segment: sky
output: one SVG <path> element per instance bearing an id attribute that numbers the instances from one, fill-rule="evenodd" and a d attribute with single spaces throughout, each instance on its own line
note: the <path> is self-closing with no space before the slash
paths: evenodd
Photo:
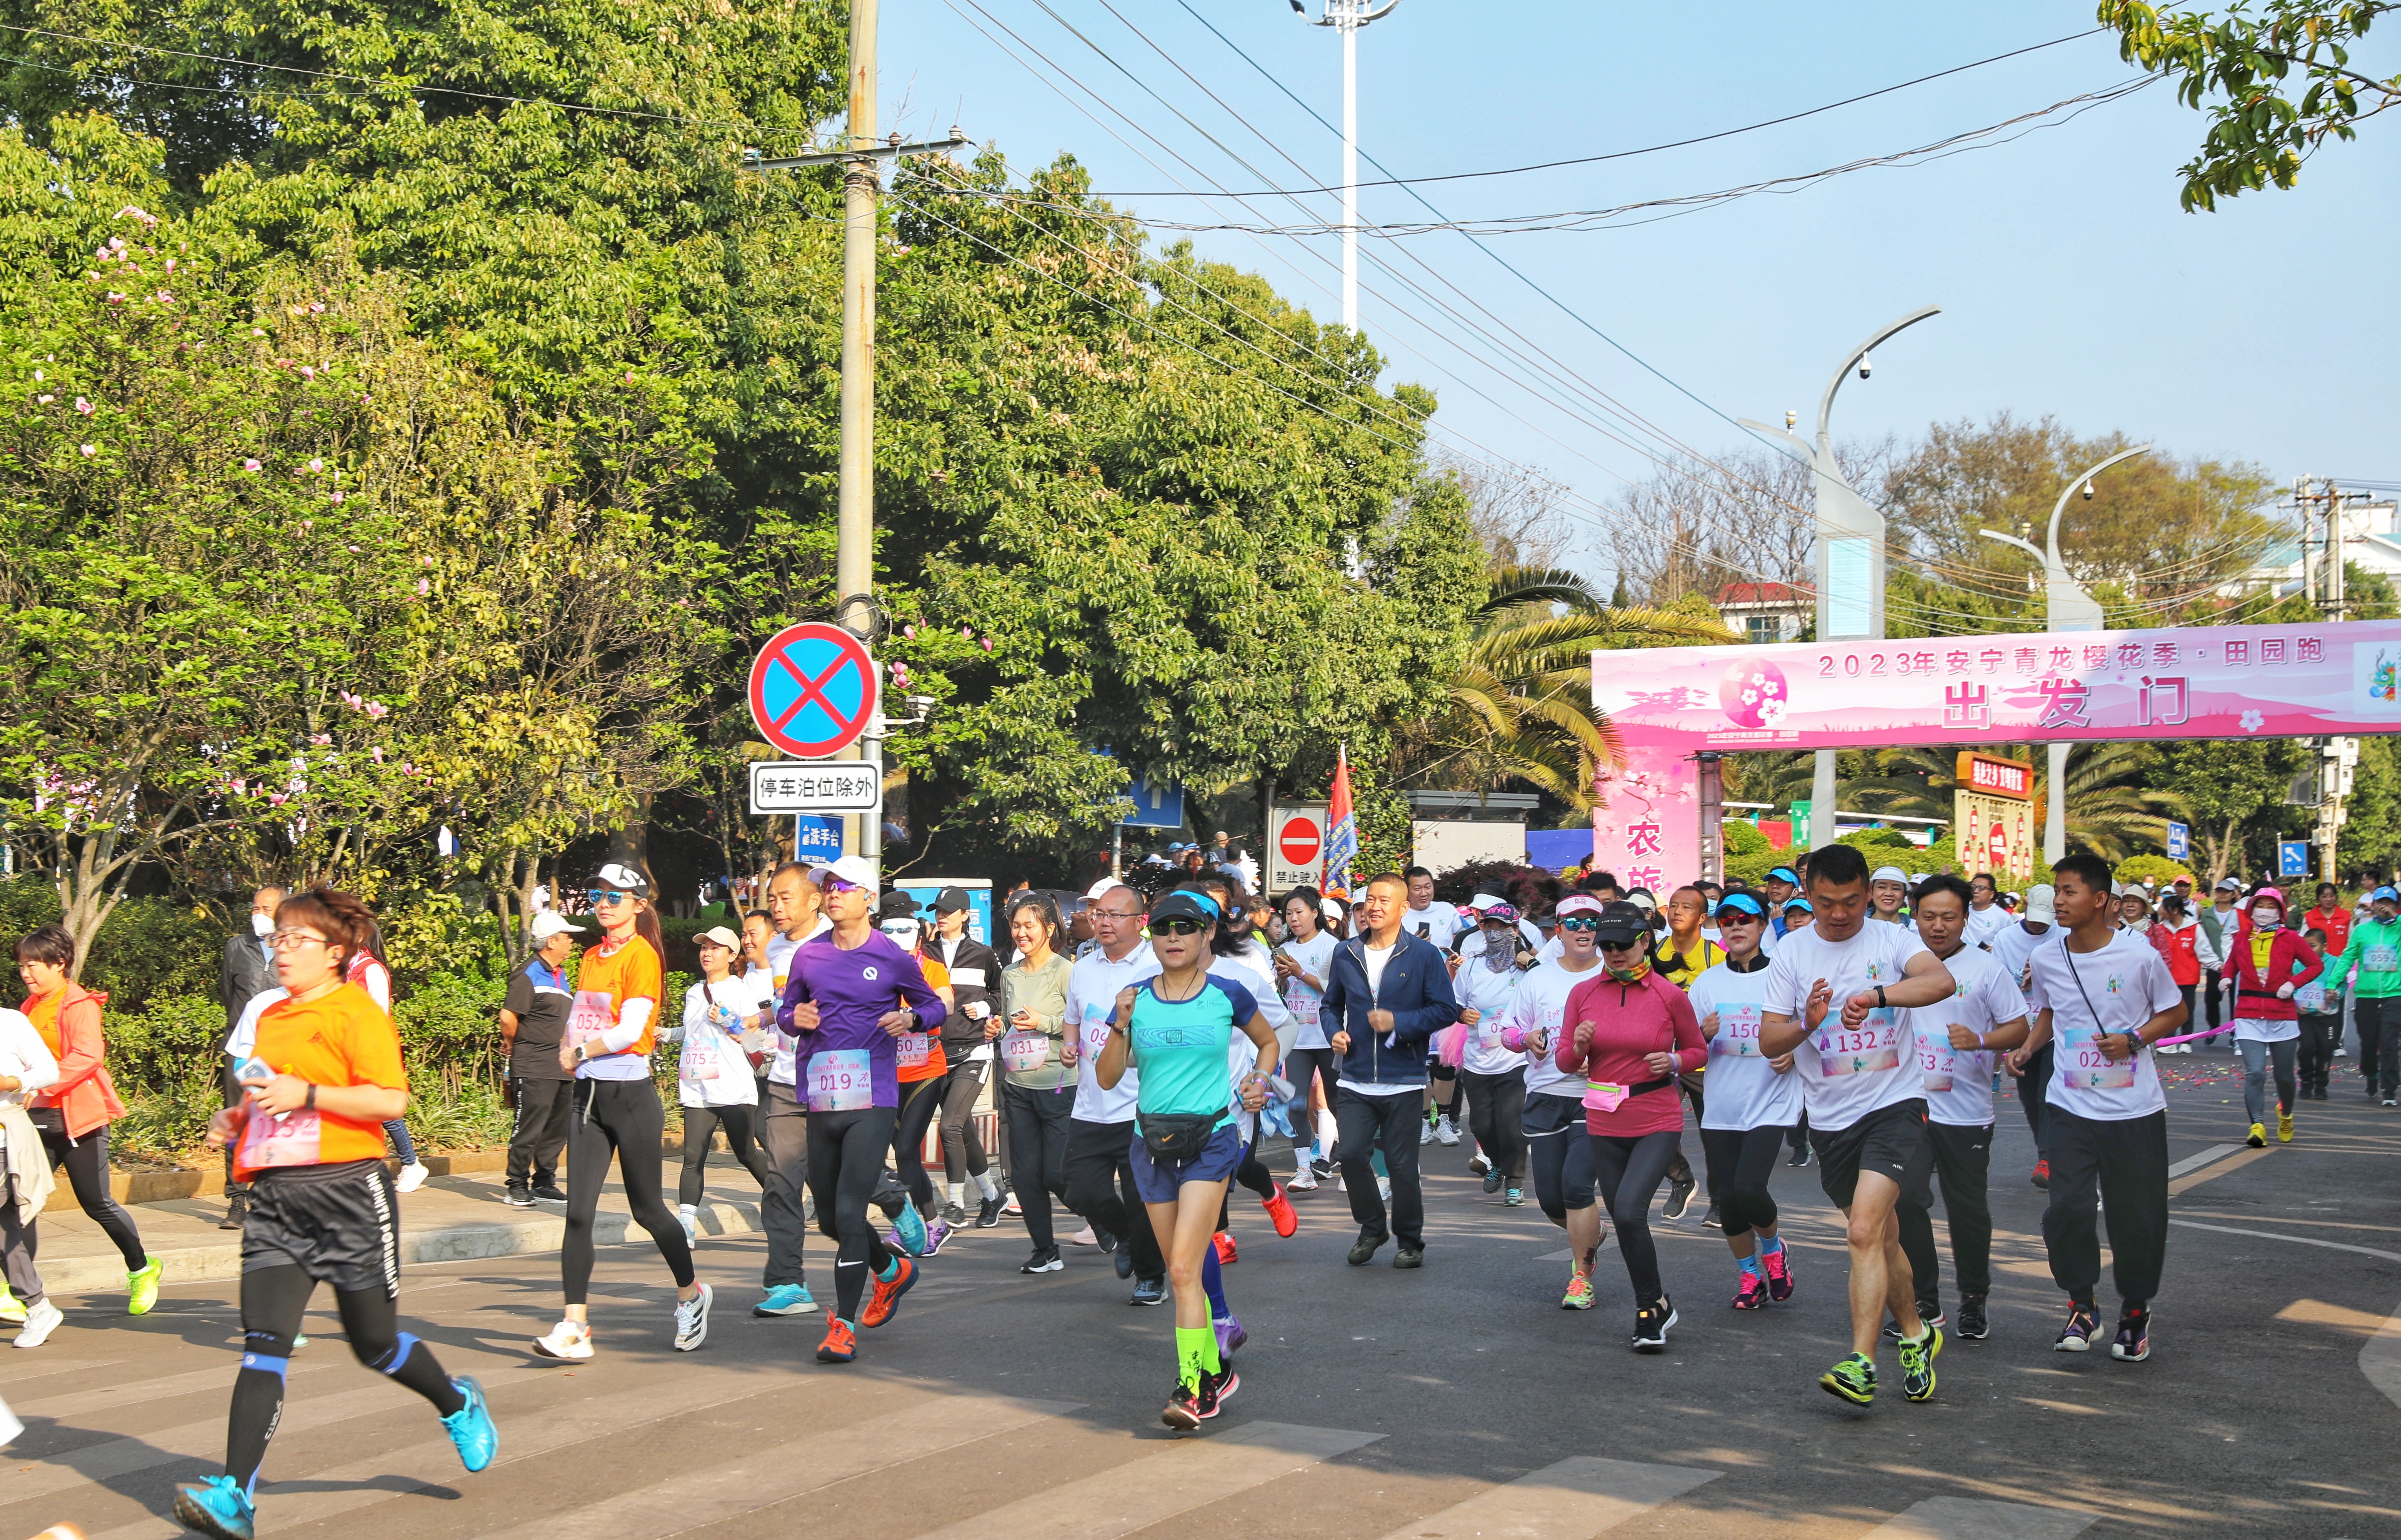
<path id="1" fill-rule="evenodd" d="M 1870 379 L 1846 378 L 1832 418 L 1836 438 L 1915 437 L 1932 421 L 2051 415 L 2082 436 L 2120 429 L 2173 455 L 2254 462 L 2282 484 L 2305 473 L 2401 484 L 2401 447 L 2391 431 L 2401 337 L 2399 122 L 2375 121 L 2312 159 L 2295 191 L 2248 193 L 2203 215 L 2181 211 L 2177 170 L 2200 144 L 2208 120 L 2161 84 L 2057 114 L 1916 165 L 1863 169 L 1802 188 L 1626 216 L 1613 228 L 1362 239 L 1360 326 L 1389 362 L 1381 384 L 1420 383 L 1440 398 L 1434 440 L 1475 461 L 1530 468 L 1567 486 L 1578 565 L 1606 579 L 1601 530 L 1612 497 L 1680 450 L 1715 457 L 1750 443 L 1732 418 L 1811 423 L 1831 372 L 1867 335 L 1928 304 L 1942 310 L 1876 349 Z M 2142 78 L 2094 24 L 2092 0 L 2017 0 L 2010 6 L 1497 4 L 1489 0 L 1405 0 L 1359 35 L 1361 181 L 1438 176 L 1612 154 L 1743 128 L 2023 48 L 2035 50 L 1790 122 L 1698 144 L 1530 173 L 1418 184 L 1415 190 L 1451 221 L 1537 215 L 1705 194 L 1909 150 Z M 879 47 L 881 129 L 938 139 L 954 124 L 1027 170 L 1071 154 L 1115 205 L 1147 219 L 1208 224 L 1339 223 L 1339 195 L 1276 193 L 1340 183 L 1341 41 L 1276 0 L 882 0 Z M 1156 230 L 1153 238 L 1255 272 L 1323 320 L 1339 320 L 1339 237 Z M 1435 219 L 1402 186 L 1362 186 L 1362 223 Z M 2354 59 L 2392 74 L 2382 40 Z"/>

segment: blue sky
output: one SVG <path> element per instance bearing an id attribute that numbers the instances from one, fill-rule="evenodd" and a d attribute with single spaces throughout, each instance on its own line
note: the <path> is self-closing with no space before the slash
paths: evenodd
<path id="1" fill-rule="evenodd" d="M 2393 274 L 2401 127 L 2380 120 L 2311 162 L 2297 191 L 2251 193 L 2206 215 L 2180 211 L 2176 173 L 2206 126 L 2162 83 L 1999 144 L 1903 168 L 1862 170 L 1790 195 L 1763 194 L 1630 227 L 1490 236 L 1482 243 L 1580 316 L 1574 320 L 1456 232 L 1363 243 L 1361 325 L 1391 361 L 1383 382 L 1418 381 L 1441 397 L 1438 441 L 1535 468 L 1571 487 L 1583 516 L 1653 468 L 1641 451 L 1677 443 L 1714 455 L 1744 442 L 1726 418 L 1810 417 L 1834 361 L 1880 324 L 1928 303 L 1944 310 L 1877 351 L 1873 379 L 1847 383 L 1833 416 L 1837 436 L 1914 435 L 1933 419 L 2052 413 L 2081 434 L 2120 429 L 2172 453 L 2255 461 L 2282 482 L 2306 472 L 2401 483 L 2401 448 L 2392 432 L 2401 310 Z M 2021 0 L 2010 6 L 1526 5 L 1406 0 L 1360 39 L 1361 148 L 1402 177 L 1478 170 L 1642 147 L 1796 112 L 2092 27 L 2091 0 Z M 1169 197 L 1176 187 L 1292 188 L 1340 181 L 1339 142 L 1173 0 L 883 0 L 882 127 L 934 138 L 954 122 L 1027 169 L 1071 152 L 1118 206 L 1155 219 L 1283 224 L 1305 217 L 1287 199 Z M 1773 129 L 1609 163 L 1420 187 L 1452 219 L 1532 214 L 1708 192 L 1908 149 L 2139 76 L 2100 34 Z M 1188 0 L 1236 46 L 1338 128 L 1340 43 L 1277 0 Z M 1338 239 L 1214 232 L 1190 236 L 1203 254 L 1258 272 L 1321 320 L 1338 320 Z M 1384 264 L 1562 375 L 1562 386 L 1406 290 Z M 1363 222 L 1426 217 L 1405 188 L 1365 187 Z M 1036 49 L 1082 83 L 1028 71 L 967 19 L 1029 60 Z M 1338 198 L 1301 198 L 1318 218 L 1338 218 Z M 1590 403 L 1596 394 L 1625 409 L 1632 428 Z M 1604 571 L 1585 525 L 1583 566 Z"/>

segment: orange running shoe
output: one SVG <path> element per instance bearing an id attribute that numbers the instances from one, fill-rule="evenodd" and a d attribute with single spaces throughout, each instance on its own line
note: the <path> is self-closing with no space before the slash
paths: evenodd
<path id="1" fill-rule="evenodd" d="M 856 1339 L 851 1326 L 841 1318 L 829 1316 L 829 1332 L 816 1349 L 816 1359 L 822 1363 L 848 1363 L 856 1357 Z"/>
<path id="2" fill-rule="evenodd" d="M 1275 1185 L 1270 1195 L 1262 1200 L 1262 1206 L 1269 1216 L 1279 1237 L 1289 1238 L 1297 1232 L 1297 1216 L 1286 1194 L 1284 1188 L 1280 1183 Z"/>
<path id="3" fill-rule="evenodd" d="M 1220 1266 L 1232 1264 L 1239 1261 L 1235 1238 L 1230 1232 L 1220 1231 L 1214 1235 L 1213 1242 Z"/>
<path id="4" fill-rule="evenodd" d="M 899 1268 L 890 1279 L 876 1278 L 869 1302 L 861 1313 L 860 1324 L 871 1329 L 886 1323 L 896 1312 L 900 1297 L 912 1288 L 919 1274 L 918 1263 L 908 1256 L 895 1256 Z"/>

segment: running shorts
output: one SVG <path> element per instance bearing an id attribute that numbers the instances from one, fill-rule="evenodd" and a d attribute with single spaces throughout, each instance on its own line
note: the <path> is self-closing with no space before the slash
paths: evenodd
<path id="1" fill-rule="evenodd" d="M 1822 1190 L 1834 1204 L 1847 1210 L 1853 1200 L 1859 1176 L 1863 1170 L 1881 1173 L 1900 1185 L 1905 1201 L 1928 1199 L 1933 1161 L 1932 1144 L 1927 1130 L 1927 1101 L 1914 1098 L 1874 1110 L 1845 1128 L 1830 1132 L 1812 1126 L 1809 1132 L 1819 1160 Z"/>
<path id="2" fill-rule="evenodd" d="M 1240 1122 L 1216 1129 L 1192 1159 L 1183 1162 L 1158 1162 L 1150 1153 L 1138 1130 L 1131 1135 L 1132 1173 L 1137 1192 L 1144 1203 L 1175 1203 L 1183 1183 L 1229 1179 L 1240 1165 L 1246 1147 Z"/>
<path id="3" fill-rule="evenodd" d="M 391 1176 L 381 1160 L 366 1159 L 323 1165 L 268 1168 L 254 1175 L 242 1243 L 242 1272 L 295 1265 L 309 1277 L 344 1292 L 378 1288 L 396 1300 L 400 1267 L 396 1194 Z"/>

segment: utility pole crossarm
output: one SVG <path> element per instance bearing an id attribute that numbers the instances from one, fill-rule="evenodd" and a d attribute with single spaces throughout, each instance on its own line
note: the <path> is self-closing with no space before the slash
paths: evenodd
<path id="1" fill-rule="evenodd" d="M 975 143 L 954 129 L 951 138 L 940 141 L 903 143 L 896 141 L 850 149 L 817 152 L 794 157 L 768 157 L 746 149 L 742 165 L 748 170 L 781 170 L 851 163 L 865 159 L 900 158 L 909 156 L 943 153 Z"/>

